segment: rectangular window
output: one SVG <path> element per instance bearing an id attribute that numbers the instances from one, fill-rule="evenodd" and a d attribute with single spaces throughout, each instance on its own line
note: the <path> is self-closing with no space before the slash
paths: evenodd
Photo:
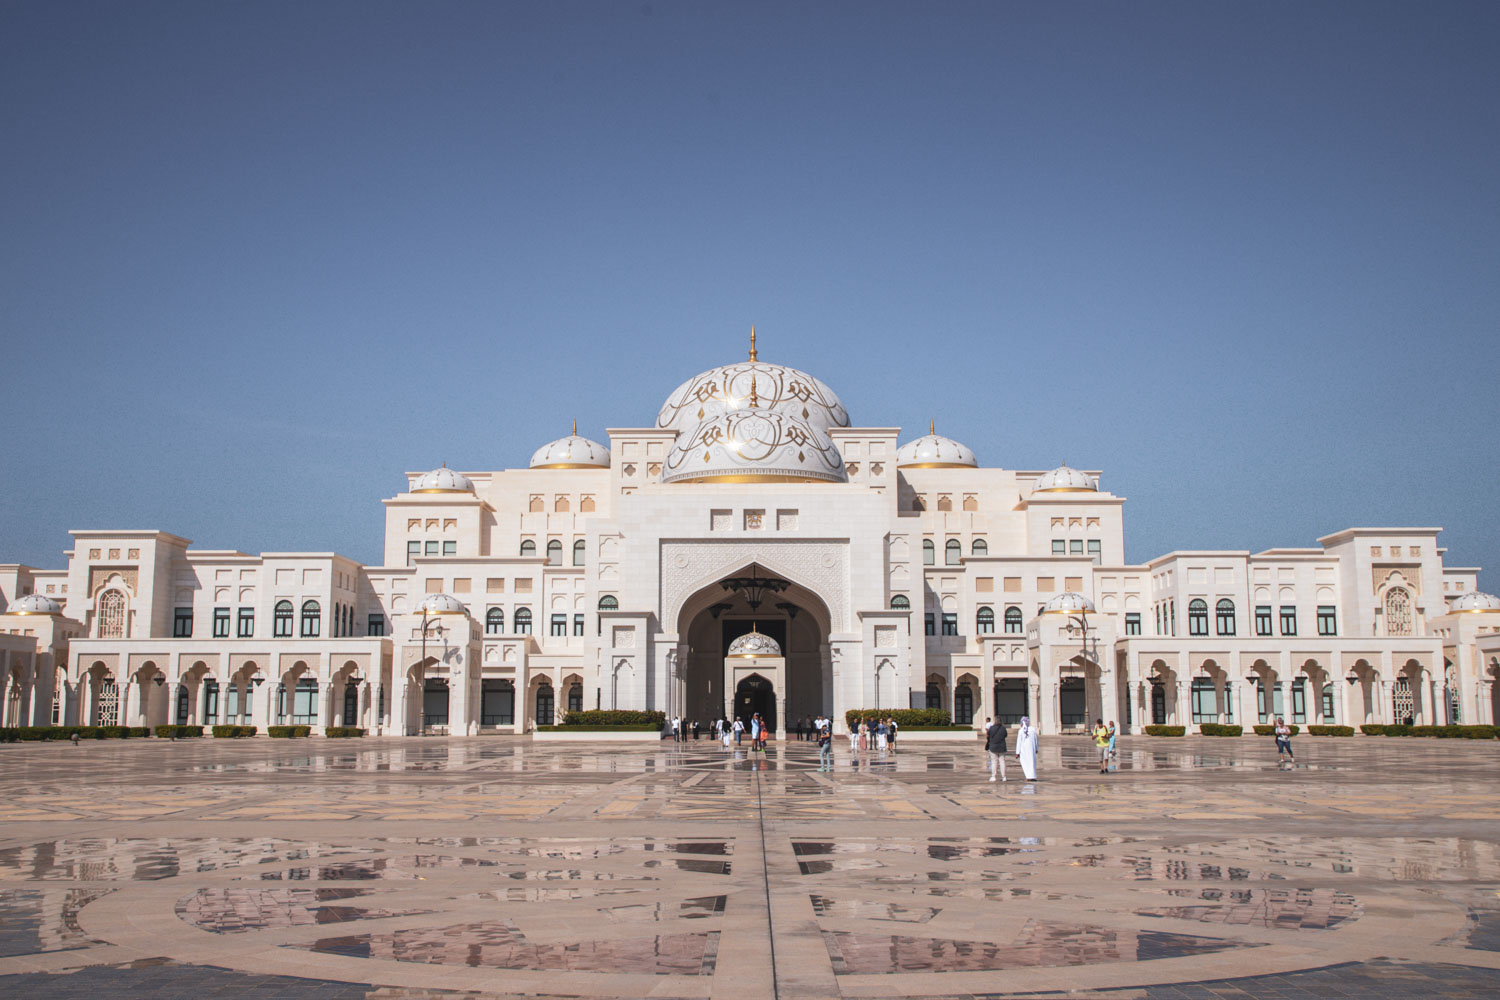
<path id="1" fill-rule="evenodd" d="M 1102 544 L 1100 540 L 1096 539 L 1091 539 L 1087 541 L 1087 547 L 1088 553 L 1095 565 L 1099 565 L 1102 560 Z"/>
<path id="2" fill-rule="evenodd" d="M 173 636 L 178 638 L 191 637 L 193 626 L 193 608 L 176 608 L 174 613 Z"/>
<path id="3" fill-rule="evenodd" d="M 456 556 L 456 540 L 446 540 L 442 542 L 442 555 L 446 557 Z"/>
<path id="4" fill-rule="evenodd" d="M 372 613 L 368 615 L 367 630 L 367 635 L 374 637 L 385 636 L 385 619 L 383 613 Z"/>
<path id="5" fill-rule="evenodd" d="M 1071 539 L 1069 543 L 1070 554 L 1075 555 L 1083 555 L 1083 539 Z"/>
<path id="6" fill-rule="evenodd" d="M 1319 606 L 1317 610 L 1317 627 L 1319 636 L 1337 636 L 1336 608 L 1332 606 Z"/>
<path id="7" fill-rule="evenodd" d="M 1255 627 L 1257 636 L 1273 636 L 1272 613 L 1272 606 L 1255 606 Z"/>
<path id="8" fill-rule="evenodd" d="M 1169 634 L 1175 636 L 1176 632 L 1175 615 L 1175 601 L 1168 601 L 1169 629 Z"/>
<path id="9" fill-rule="evenodd" d="M 1062 539 L 1052 539 L 1052 553 L 1055 555 L 1066 555 L 1066 541 Z"/>
<path id="10" fill-rule="evenodd" d="M 407 564 L 411 565 L 414 559 L 421 555 L 421 541 L 409 541 L 407 545 Z"/>
<path id="11" fill-rule="evenodd" d="M 1142 624 L 1140 612 L 1127 612 L 1125 616 L 1125 635 L 1142 635 Z"/>
<path id="12" fill-rule="evenodd" d="M 942 616 L 942 636 L 958 636 L 958 628 L 957 613 L 944 613 Z"/>
<path id="13" fill-rule="evenodd" d="M 936 635 L 936 621 L 934 613 L 929 612 L 924 615 L 924 630 L 926 636 L 932 636 Z"/>
<path id="14" fill-rule="evenodd" d="M 1324 724 L 1335 724 L 1334 701 L 1334 689 L 1332 683 L 1323 685 L 1322 692 L 1322 720 Z"/>
<path id="15" fill-rule="evenodd" d="M 230 634 L 230 609 L 226 607 L 216 607 L 213 612 L 212 633 L 212 638 L 228 638 Z"/>
<path id="16" fill-rule="evenodd" d="M 437 556 L 439 552 L 439 544 L 437 540 L 430 540 L 425 543 L 425 556 Z"/>
<path id="17" fill-rule="evenodd" d="M 1217 694 L 1213 681 L 1205 679 L 1195 679 L 1191 686 L 1191 711 L 1193 724 L 1213 723 L 1217 722 Z"/>
<path id="18" fill-rule="evenodd" d="M 1282 636 L 1295 636 L 1297 633 L 1296 610 L 1295 606 L 1280 606 L 1280 627 Z"/>
<path id="19" fill-rule="evenodd" d="M 552 614 L 550 622 L 550 635 L 556 637 L 563 637 L 567 636 L 567 618 L 566 614 Z"/>
<path id="20" fill-rule="evenodd" d="M 237 638 L 253 638 L 255 613 L 253 608 L 241 606 L 238 610 L 237 623 Z"/>
<path id="21" fill-rule="evenodd" d="M 1305 678 L 1298 678 L 1293 681 L 1291 689 L 1292 701 L 1292 715 L 1290 721 L 1296 724 L 1306 724 L 1306 692 L 1307 682 Z"/>
<path id="22" fill-rule="evenodd" d="M 575 614 L 573 620 L 573 636 L 580 637 L 585 635 L 585 615 L 581 614 Z"/>

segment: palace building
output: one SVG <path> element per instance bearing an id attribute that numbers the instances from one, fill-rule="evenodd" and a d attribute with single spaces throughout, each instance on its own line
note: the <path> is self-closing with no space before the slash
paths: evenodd
<path id="1" fill-rule="evenodd" d="M 374 567 L 331 552 L 263 553 L 194 549 L 188 539 L 157 530 L 75 530 L 62 569 L 0 564 L 0 701 L 4 725 L 211 723 L 353 725 L 376 734 L 526 732 L 579 708 L 659 709 L 692 721 L 759 711 L 782 730 L 793 719 L 856 708 L 940 707 L 964 724 L 1031 715 L 1043 734 L 1082 729 L 1099 716 L 1135 731 L 1148 724 L 1256 723 L 1278 713 L 1297 723 L 1493 723 L 1500 715 L 1500 600 L 1477 591 L 1477 569 L 1445 567 L 1437 527 L 1351 528 L 1322 537 L 1315 548 L 1169 552 L 1140 565 L 1125 562 L 1123 497 L 1110 492 L 1097 469 L 1003 469 L 933 428 L 903 443 L 899 427 L 855 425 L 833 389 L 810 374 L 758 360 L 753 339 L 749 359 L 700 373 L 673 390 L 649 426 L 608 429 L 606 445 L 574 433 L 539 447 L 525 470 L 412 472 L 386 506 L 383 564 Z"/>

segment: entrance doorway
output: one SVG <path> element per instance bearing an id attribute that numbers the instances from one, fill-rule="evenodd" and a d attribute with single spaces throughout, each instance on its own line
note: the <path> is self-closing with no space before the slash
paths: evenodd
<path id="1" fill-rule="evenodd" d="M 776 701 L 774 687 L 770 681 L 758 675 L 752 675 L 740 681 L 736 688 L 734 704 L 736 717 L 748 724 L 753 714 L 759 714 L 769 730 L 773 732 L 778 731 L 778 721 L 776 717 Z"/>
<path id="2" fill-rule="evenodd" d="M 1020 723 L 1021 718 L 1029 715 L 1028 704 L 1028 687 L 1026 679 L 1016 678 L 1008 678 L 995 683 L 994 698 L 997 721 L 1007 726 L 1014 726 Z"/>
<path id="3" fill-rule="evenodd" d="M 1167 716 L 1165 686 L 1161 681 L 1153 680 L 1151 684 L 1151 711 L 1152 725 L 1165 725 Z"/>

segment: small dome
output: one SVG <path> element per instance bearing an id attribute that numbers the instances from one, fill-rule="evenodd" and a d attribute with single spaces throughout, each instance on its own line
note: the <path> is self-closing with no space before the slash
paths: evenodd
<path id="1" fill-rule="evenodd" d="M 1065 464 L 1044 474 L 1034 482 L 1032 493 L 1061 492 L 1098 492 L 1098 482 L 1080 471 Z"/>
<path id="2" fill-rule="evenodd" d="M 411 493 L 474 493 L 473 483 L 465 476 L 449 468 L 445 464 L 440 468 L 424 474 L 416 480 L 410 490 Z"/>
<path id="3" fill-rule="evenodd" d="M 466 607 L 455 598 L 446 594 L 438 593 L 428 595 L 417 605 L 417 613 L 430 616 L 435 615 L 468 615 Z"/>
<path id="4" fill-rule="evenodd" d="M 929 434 L 911 441 L 899 447 L 897 453 L 897 468 L 940 468 L 977 467 L 977 459 L 970 448 L 950 438 L 935 434 L 935 428 L 930 425 Z"/>
<path id="5" fill-rule="evenodd" d="M 61 615 L 61 605 L 53 599 L 40 594 L 32 594 L 23 597 L 16 601 L 5 613 L 20 615 Z"/>
<path id="6" fill-rule="evenodd" d="M 576 421 L 570 435 L 551 442 L 538 449 L 531 458 L 529 467 L 533 469 L 563 469 L 608 468 L 610 464 L 610 450 L 598 442 L 576 435 Z"/>
<path id="7" fill-rule="evenodd" d="M 1071 591 L 1058 594 L 1048 601 L 1044 607 L 1043 614 L 1066 614 L 1093 613 L 1096 609 L 1092 602 L 1083 595 Z"/>
<path id="8" fill-rule="evenodd" d="M 1449 605 L 1450 612 L 1463 613 L 1500 612 L 1500 598 L 1490 594 L 1475 591 L 1463 594 L 1452 601 Z"/>
<path id="9" fill-rule="evenodd" d="M 739 636 L 731 642 L 726 655 L 730 657 L 745 658 L 768 657 L 780 657 L 782 653 L 780 646 L 773 638 L 759 632 L 753 627 L 751 631 Z"/>

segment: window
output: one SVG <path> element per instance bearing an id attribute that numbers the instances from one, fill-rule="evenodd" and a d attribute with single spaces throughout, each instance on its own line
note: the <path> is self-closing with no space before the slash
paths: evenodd
<path id="1" fill-rule="evenodd" d="M 945 561 L 947 565 L 958 565 L 961 561 L 962 552 L 961 543 L 956 539 L 949 539 L 945 546 Z"/>
<path id="2" fill-rule="evenodd" d="M 321 609 L 317 601 L 309 600 L 302 605 L 301 612 L 301 637 L 308 638 L 314 638 L 320 636 L 321 624 Z"/>
<path id="3" fill-rule="evenodd" d="M 407 544 L 407 565 L 411 565 L 415 559 L 421 555 L 421 541 L 409 541 Z"/>
<path id="4" fill-rule="evenodd" d="M 230 634 L 230 609 L 226 607 L 216 607 L 213 612 L 212 631 L 213 638 L 228 638 Z"/>
<path id="5" fill-rule="evenodd" d="M 1052 554 L 1057 555 L 1066 555 L 1066 540 L 1062 539 L 1052 539 Z"/>
<path id="6" fill-rule="evenodd" d="M 936 625 L 935 614 L 931 612 L 926 612 L 924 618 L 924 632 L 926 636 L 932 636 L 936 635 Z"/>
<path id="7" fill-rule="evenodd" d="M 957 614 L 945 612 L 942 616 L 942 636 L 958 636 L 958 629 Z"/>
<path id="8" fill-rule="evenodd" d="M 923 539 L 923 565 L 935 565 L 935 547 L 934 542 L 930 539 Z"/>
<path id="9" fill-rule="evenodd" d="M 573 616 L 573 635 L 576 637 L 582 637 L 585 633 L 585 614 L 578 613 Z"/>
<path id="10" fill-rule="evenodd" d="M 1234 636 L 1236 632 L 1236 620 L 1234 602 L 1226 598 L 1218 601 L 1216 605 L 1216 617 L 1217 633 L 1222 636 Z"/>
<path id="11" fill-rule="evenodd" d="M 191 637 L 193 625 L 193 611 L 191 607 L 179 607 L 174 610 L 173 636 L 178 638 Z"/>
<path id="12" fill-rule="evenodd" d="M 1332 606 L 1318 606 L 1317 611 L 1317 627 L 1319 636 L 1337 636 L 1336 608 Z"/>
<path id="13" fill-rule="evenodd" d="M 1326 724 L 1333 724 L 1335 718 L 1333 684 L 1329 683 L 1323 685 L 1321 694 L 1322 708 L 1322 721 Z M 1456 723 L 1457 719 L 1455 711 L 1452 721 Z"/>
<path id="14" fill-rule="evenodd" d="M 291 723 L 295 725 L 315 725 L 318 720 L 317 704 L 318 698 L 318 682 L 311 678 L 303 678 L 297 682 L 294 693 Z"/>
<path id="15" fill-rule="evenodd" d="M 892 597 L 890 604 L 891 610 L 910 610 L 910 602 L 907 596 L 899 594 Z"/>
<path id="16" fill-rule="evenodd" d="M 1385 634 L 1389 636 L 1408 636 L 1413 634 L 1413 618 L 1409 591 L 1401 587 L 1393 587 L 1387 591 L 1384 602 Z"/>
<path id="17" fill-rule="evenodd" d="M 558 540 L 554 539 L 547 542 L 546 552 L 548 564 L 554 566 L 562 566 L 562 543 Z"/>
<path id="18" fill-rule="evenodd" d="M 581 712 L 583 709 L 583 688 L 581 684 L 575 682 L 569 687 L 567 701 L 567 712 Z"/>
<path id="19" fill-rule="evenodd" d="M 993 609 L 989 607 L 980 607 L 976 614 L 976 634 L 992 634 L 995 630 L 995 617 Z"/>
<path id="20" fill-rule="evenodd" d="M 1069 542 L 1070 555 L 1083 555 L 1083 539 L 1071 539 Z"/>
<path id="21" fill-rule="evenodd" d="M 1127 612 L 1125 616 L 1125 634 L 1138 636 L 1142 634 L 1142 621 L 1140 612 Z"/>
<path id="22" fill-rule="evenodd" d="M 1209 635 L 1207 604 L 1203 599 L 1195 599 L 1190 602 L 1188 612 L 1189 636 L 1205 636 Z"/>
<path id="23" fill-rule="evenodd" d="M 537 726 L 554 724 L 554 691 L 550 685 L 545 683 L 537 688 L 535 720 Z"/>
<path id="24" fill-rule="evenodd" d="M 367 635 L 374 637 L 385 636 L 385 616 L 381 613 L 370 613 L 368 617 L 367 626 Z"/>
<path id="25" fill-rule="evenodd" d="M 277 638 L 290 638 L 293 633 L 293 621 L 294 613 L 293 606 L 290 601 L 280 601 L 274 607 L 273 636 Z"/>
<path id="26" fill-rule="evenodd" d="M 1307 723 L 1306 712 L 1306 690 L 1309 682 L 1306 677 L 1298 677 L 1293 680 L 1291 687 L 1292 703 L 1291 723 L 1302 724 Z"/>
<path id="27" fill-rule="evenodd" d="M 511 725 L 514 723 L 514 686 L 510 680 L 483 680 L 481 699 L 481 726 Z"/>
<path id="28" fill-rule="evenodd" d="M 554 637 L 567 637 L 567 614 L 556 613 L 551 615 L 550 624 L 550 635 Z"/>
<path id="29" fill-rule="evenodd" d="M 1023 616 L 1020 608 L 1016 606 L 1008 606 L 1004 613 L 1004 629 L 1007 634 L 1020 634 L 1023 630 Z"/>
<path id="30" fill-rule="evenodd" d="M 1272 615 L 1272 610 L 1271 606 L 1262 605 L 1255 608 L 1255 632 L 1257 636 L 1273 636 Z"/>
<path id="31" fill-rule="evenodd" d="M 124 638 L 126 625 L 126 608 L 124 595 L 119 590 L 106 590 L 100 596 L 98 602 L 98 619 L 97 638 Z"/>
<path id="32" fill-rule="evenodd" d="M 573 548 L 573 558 L 572 565 L 576 567 L 580 567 L 585 565 L 586 550 L 586 540 L 580 539 L 575 541 Z"/>
<path id="33" fill-rule="evenodd" d="M 1217 721 L 1216 689 L 1212 678 L 1194 678 L 1191 684 L 1191 711 L 1193 724 L 1213 723 Z"/>
<path id="34" fill-rule="evenodd" d="M 534 557 L 536 554 L 536 546 L 533 540 L 528 539 L 522 541 L 520 545 L 519 555 L 522 557 Z"/>
<path id="35" fill-rule="evenodd" d="M 424 555 L 432 557 L 436 557 L 439 553 L 439 542 L 436 540 L 428 540 L 425 544 Z"/>
<path id="36" fill-rule="evenodd" d="M 973 720 L 973 692 L 967 684 L 962 684 L 955 690 L 954 705 L 954 719 L 956 724 L 965 725 L 971 724 Z"/>
<path id="37" fill-rule="evenodd" d="M 254 638 L 254 623 L 255 613 L 253 608 L 242 607 L 238 609 L 237 624 L 237 638 Z"/>
<path id="38" fill-rule="evenodd" d="M 932 710 L 940 710 L 942 706 L 942 700 L 941 689 L 939 685 L 935 683 L 929 683 L 926 687 L 926 708 Z"/>
<path id="39" fill-rule="evenodd" d="M 618 601 L 613 595 L 605 595 L 600 598 L 597 608 L 600 612 L 618 610 Z M 597 634 L 602 635 L 602 625 L 603 619 L 601 615 L 597 621 Z"/>
<path id="40" fill-rule="evenodd" d="M 1102 560 L 1102 545 L 1100 540 L 1096 539 L 1089 539 L 1087 543 L 1088 554 L 1095 565 L 1099 565 Z"/>
<path id="41" fill-rule="evenodd" d="M 1296 612 L 1295 606 L 1280 606 L 1280 627 L 1282 636 L 1293 636 L 1297 635 Z"/>
<path id="42" fill-rule="evenodd" d="M 976 557 L 981 556 L 988 556 L 988 551 L 987 542 L 983 539 L 976 539 L 972 542 L 971 549 L 971 554 Z"/>
<path id="43" fill-rule="evenodd" d="M 446 557 L 452 557 L 456 555 L 456 540 L 444 540 L 442 543 L 442 555 Z"/>
<path id="44" fill-rule="evenodd" d="M 530 610 L 526 608 L 520 608 L 515 611 L 514 618 L 514 630 L 516 634 L 525 635 L 531 634 L 532 615 Z"/>
<path id="45" fill-rule="evenodd" d="M 504 633 L 504 614 L 503 609 L 496 607 L 487 609 L 485 620 L 485 635 L 498 635 Z"/>

